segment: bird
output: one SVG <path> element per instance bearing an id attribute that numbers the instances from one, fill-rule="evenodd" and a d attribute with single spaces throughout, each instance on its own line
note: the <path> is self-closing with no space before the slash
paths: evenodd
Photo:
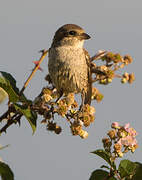
<path id="1" fill-rule="evenodd" d="M 81 107 L 85 104 L 91 104 L 92 87 L 91 78 L 91 68 L 90 58 L 89 54 L 85 48 L 84 50 L 84 41 L 90 39 L 91 37 L 86 33 L 85 33 L 84 29 L 79 26 L 75 24 L 66 24 L 62 26 L 55 32 L 51 46 L 49 49 L 48 58 L 48 65 L 49 75 L 51 79 L 53 85 L 57 90 L 57 91 L 60 95 L 61 98 L 64 93 L 64 95 L 68 95 L 70 93 L 74 93 L 76 94 L 81 93 L 82 102 Z"/>

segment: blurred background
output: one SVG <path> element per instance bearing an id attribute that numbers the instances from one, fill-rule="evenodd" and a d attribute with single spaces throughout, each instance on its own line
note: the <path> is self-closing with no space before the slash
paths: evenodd
<path id="1" fill-rule="evenodd" d="M 87 180 L 93 170 L 100 167 L 105 162 L 89 152 L 102 147 L 101 139 L 105 136 L 110 127 L 112 122 L 117 121 L 123 125 L 128 122 L 136 129 L 139 134 L 137 138 L 139 143 L 139 147 L 133 155 L 130 153 L 124 157 L 134 161 L 142 161 L 141 148 L 142 150 L 142 133 L 141 129 L 142 125 L 141 118 L 141 94 L 142 90 L 141 79 L 141 69 L 142 65 L 141 56 L 142 28 L 142 2 L 138 0 L 121 0 L 117 1 L 111 0 L 88 1 L 74 0 L 70 1 L 62 0 L 59 1 L 55 0 L 36 0 L 16 0 L 10 1 L 6 0 L 1 2 L 0 9 L 0 70 L 11 73 L 17 79 L 17 86 L 21 89 L 24 83 L 34 66 L 31 61 L 38 60 L 40 54 L 37 52 L 42 49 L 48 49 L 50 45 L 55 32 L 59 27 L 67 23 L 73 23 L 82 26 L 92 38 L 84 44 L 92 57 L 98 50 L 106 50 L 121 53 L 122 55 L 129 54 L 133 57 L 134 61 L 125 71 L 134 72 L 137 80 L 131 85 L 128 84 L 122 85 L 119 80 L 114 80 L 112 84 L 105 86 L 97 85 L 97 88 L 104 94 L 104 98 L 102 102 L 98 104 L 94 103 L 96 110 L 96 118 L 95 123 L 88 128 L 89 138 L 84 140 L 79 137 L 75 137 L 71 135 L 67 122 L 63 119 L 58 119 L 59 124 L 63 127 L 63 131 L 60 135 L 56 135 L 47 131 L 44 125 L 39 124 L 41 119 L 38 119 L 38 125 L 36 133 L 32 137 L 32 131 L 26 119 L 22 119 L 20 128 L 16 125 L 9 128 L 7 134 L 2 134 L 0 138 L 0 144 L 4 145 L 9 144 L 11 145 L 0 152 L 0 156 L 5 162 L 9 164 L 15 174 L 15 180 L 62 179 L 66 179 L 71 180 L 76 179 Z M 47 57 L 42 64 L 43 72 L 38 71 L 31 81 L 25 92 L 26 96 L 31 99 L 38 95 L 42 88 L 46 83 L 43 77 L 48 73 L 47 64 Z M 6 100 L 0 107 L 1 115 L 6 109 Z"/>

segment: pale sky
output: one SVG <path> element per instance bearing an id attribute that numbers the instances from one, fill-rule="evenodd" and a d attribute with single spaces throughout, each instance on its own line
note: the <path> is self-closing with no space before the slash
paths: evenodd
<path id="1" fill-rule="evenodd" d="M 142 90 L 141 81 L 141 68 L 142 64 L 141 55 L 142 29 L 142 1 L 138 0 L 106 0 L 92 0 L 88 1 L 76 0 L 69 1 L 65 0 L 51 0 L 53 1 L 45 0 L 14 0 L 10 1 L 6 0 L 1 0 L 0 11 L 0 70 L 10 72 L 17 80 L 17 86 L 21 89 L 33 66 L 32 61 L 39 58 L 38 50 L 49 48 L 54 34 L 57 29 L 64 24 L 69 23 L 77 24 L 84 28 L 92 38 L 84 44 L 92 57 L 99 49 L 110 50 L 123 54 L 129 54 L 133 57 L 134 61 L 125 71 L 134 72 L 136 76 L 136 81 L 131 85 L 122 85 L 119 80 L 114 80 L 113 83 L 107 86 L 97 86 L 104 95 L 104 100 L 99 104 L 93 103 L 92 105 L 96 107 L 96 118 L 95 122 L 88 130 L 89 135 L 88 139 L 83 140 L 78 137 L 73 137 L 67 123 L 64 119 L 56 119 L 63 128 L 62 135 L 56 135 L 47 131 L 44 125 L 40 124 L 40 117 L 38 120 L 38 125 L 36 133 L 32 137 L 32 131 L 26 119 L 22 119 L 20 129 L 17 124 L 9 128 L 7 133 L 1 136 L 0 144 L 4 145 L 9 144 L 11 145 L 2 151 L 0 156 L 5 162 L 9 164 L 15 175 L 15 180 L 43 180 L 48 179 L 53 180 L 57 179 L 66 180 L 88 180 L 92 171 L 100 167 L 105 162 L 98 157 L 90 153 L 92 151 L 98 148 L 102 148 L 101 139 L 104 137 L 112 122 L 117 121 L 123 125 L 128 122 L 140 133 L 137 137 L 139 143 L 139 147 L 133 155 L 130 153 L 123 158 L 128 158 L 133 161 L 142 161 L 142 156 L 141 152 L 142 146 L 142 133 L 141 129 L 142 125 L 141 116 L 141 94 Z M 39 93 L 42 87 L 46 85 L 44 78 L 47 72 L 47 59 L 42 63 L 43 73 L 38 71 L 25 91 L 25 95 L 32 99 Z M 1 113 L 6 110 L 6 101 L 0 108 Z"/>

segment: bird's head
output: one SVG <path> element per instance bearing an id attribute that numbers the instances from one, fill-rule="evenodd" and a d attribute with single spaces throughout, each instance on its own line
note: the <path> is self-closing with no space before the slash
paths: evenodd
<path id="1" fill-rule="evenodd" d="M 85 40 L 92 38 L 87 34 L 85 32 L 80 26 L 73 24 L 67 24 L 59 28 L 56 32 L 54 36 L 52 45 L 55 46 L 72 46 L 83 47 L 84 41 Z"/>

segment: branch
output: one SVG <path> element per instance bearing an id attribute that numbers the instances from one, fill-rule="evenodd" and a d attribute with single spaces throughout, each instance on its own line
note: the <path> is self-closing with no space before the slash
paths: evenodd
<path id="1" fill-rule="evenodd" d="M 0 117 L 0 123 L 3 119 L 7 119 L 11 112 L 13 112 L 14 114 L 15 110 L 14 105 L 13 107 L 11 103 L 8 107 L 8 110 L 1 116 Z"/>
<path id="2" fill-rule="evenodd" d="M 7 128 L 9 127 L 14 123 L 15 123 L 19 122 L 23 114 L 17 114 L 19 113 L 15 114 L 12 118 L 8 120 L 5 126 L 0 129 L 0 134 L 4 132 L 6 133 Z"/>
<path id="3" fill-rule="evenodd" d="M 48 50 L 42 50 L 40 51 L 42 54 L 40 60 L 39 58 L 39 63 L 37 64 L 28 78 L 25 83 L 23 87 L 20 92 L 20 95 L 22 95 L 22 94 L 27 86 L 28 86 L 29 83 L 32 78 L 37 70 L 39 69 L 40 65 L 47 54 L 48 52 Z"/>
<path id="4" fill-rule="evenodd" d="M 4 127 L 0 129 L 0 135 L 2 132 L 6 132 L 6 129 L 14 123 L 19 122 L 20 124 L 20 119 L 22 116 L 21 114 L 17 113 L 12 117 L 8 118 L 8 116 L 9 116 L 11 112 L 16 112 L 14 107 L 11 105 L 13 104 L 9 105 L 8 110 L 1 116 L 0 117 L 0 123 L 3 119 L 7 119 L 7 122 Z M 42 54 L 37 65 L 35 67 L 26 81 L 24 85 L 19 94 L 21 95 L 19 96 L 21 96 L 23 92 L 28 85 L 30 81 L 34 75 L 37 70 L 39 69 L 40 65 L 47 54 L 48 52 L 48 50 L 42 50 L 40 51 Z"/>
<path id="5" fill-rule="evenodd" d="M 103 57 L 107 52 L 108 51 L 100 51 L 92 57 L 90 59 L 91 63 L 93 60 L 97 60 Z"/>

